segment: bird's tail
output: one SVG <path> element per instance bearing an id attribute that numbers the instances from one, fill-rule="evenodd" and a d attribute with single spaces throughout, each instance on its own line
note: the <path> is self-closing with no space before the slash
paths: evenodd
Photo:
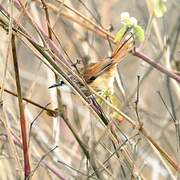
<path id="1" fill-rule="evenodd" d="M 118 63 L 133 49 L 135 44 L 134 35 L 133 33 L 127 33 L 129 34 L 125 34 L 123 38 L 120 42 L 121 43 L 118 43 L 114 51 L 113 52 L 111 57 L 112 59 L 113 60 Z"/>

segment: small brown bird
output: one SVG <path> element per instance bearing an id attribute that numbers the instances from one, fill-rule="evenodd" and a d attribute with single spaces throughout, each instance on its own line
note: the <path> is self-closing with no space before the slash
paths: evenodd
<path id="1" fill-rule="evenodd" d="M 89 86 L 97 92 L 101 91 L 105 91 L 113 88 L 113 84 L 117 66 L 120 61 L 133 49 L 134 45 L 134 38 L 132 33 L 129 34 L 124 36 L 122 40 L 119 42 L 117 46 L 113 52 L 111 57 L 99 61 L 99 62 L 90 64 L 85 68 L 80 69 L 81 76 Z M 77 78 L 75 78 L 70 75 L 70 77 L 74 82 L 78 84 L 80 88 L 86 95 L 90 95 L 88 90 L 88 93 L 86 88 L 86 90 L 85 91 L 84 85 L 77 80 Z M 57 83 L 49 87 L 50 88 L 60 86 L 65 83 L 62 81 L 59 83 Z"/>

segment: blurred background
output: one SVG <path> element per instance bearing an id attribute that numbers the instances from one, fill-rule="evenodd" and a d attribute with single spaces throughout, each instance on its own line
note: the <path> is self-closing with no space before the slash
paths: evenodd
<path id="1" fill-rule="evenodd" d="M 19 68 L 22 96 L 31 101 L 23 101 L 27 124 L 28 145 L 31 168 L 33 170 L 32 179 L 98 179 L 92 164 L 96 164 L 97 171 L 103 179 L 178 179 L 177 172 L 143 134 L 123 117 L 114 118 L 111 113 L 115 112 L 107 105 L 103 104 L 102 108 L 111 120 L 111 124 L 106 127 L 83 100 L 69 86 L 63 86 L 59 88 L 47 89 L 56 82 L 56 77 L 49 64 L 39 58 L 31 46 L 18 36 L 16 42 L 17 56 Z M 141 43 L 136 43 L 136 47 L 142 46 L 142 52 L 153 59 L 167 69 L 178 74 L 180 70 L 180 40 L 179 36 L 180 28 L 180 0 L 162 1 L 144 0 L 140 1 L 132 0 L 123 1 L 119 0 L 104 1 L 96 0 L 43 0 L 24 0 L 23 3 L 27 12 L 33 20 L 42 30 L 48 34 L 47 21 L 42 1 L 48 9 L 50 26 L 53 31 L 52 40 L 58 49 L 64 50 L 63 54 L 66 60 L 75 63 L 79 60 L 78 69 L 92 62 L 96 62 L 111 55 L 114 45 L 105 33 L 104 34 L 97 27 L 114 36 L 121 26 L 121 12 L 127 12 L 138 20 L 138 24 L 145 30 L 145 41 Z M 180 163 L 180 155 L 179 146 L 180 142 L 179 131 L 180 103 L 180 88 L 178 83 L 140 59 L 130 53 L 118 66 L 117 74 L 114 84 L 114 93 L 118 104 L 117 108 L 133 120 L 134 124 L 139 124 L 136 109 L 138 77 L 140 75 L 139 91 L 138 114 L 145 130 L 152 139 L 178 163 Z M 1 93 L 0 142 L 0 179 L 20 179 L 23 172 L 23 156 L 21 144 L 18 98 L 11 93 L 17 93 L 11 48 L 8 49 L 9 43 L 9 36 L 0 23 L 0 79 L 5 91 Z M 34 25 L 22 10 L 17 0 L 0 0 L 0 5 L 11 14 L 16 21 L 23 26 L 28 33 L 38 42 L 42 45 L 41 39 Z M 153 2 L 165 3 L 167 9 L 161 18 L 154 15 Z M 43 106 L 55 112 L 59 106 L 63 115 L 53 117 L 47 109 L 43 110 Z M 90 157 L 88 160 L 77 139 L 76 135 L 80 138 L 81 142 L 88 149 Z M 69 121 L 70 127 L 66 124 L 65 119 Z M 0 17 L 6 19 L 1 12 Z M 114 141 L 113 133 L 117 134 Z"/>

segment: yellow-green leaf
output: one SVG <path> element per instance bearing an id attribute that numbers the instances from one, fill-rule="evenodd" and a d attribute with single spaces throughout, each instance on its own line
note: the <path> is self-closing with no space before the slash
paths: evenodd
<path id="1" fill-rule="evenodd" d="M 117 42 L 121 40 L 126 31 L 128 27 L 125 25 L 116 33 L 115 38 L 115 40 L 113 41 Z"/>
<path id="2" fill-rule="evenodd" d="M 165 2 L 162 0 L 155 0 L 155 10 L 154 8 L 155 16 L 158 17 L 162 17 L 167 10 L 167 8 Z"/>
<path id="3" fill-rule="evenodd" d="M 143 42 L 145 37 L 144 36 L 144 31 L 141 26 L 138 25 L 133 28 L 135 35 L 138 39 L 139 41 Z"/>

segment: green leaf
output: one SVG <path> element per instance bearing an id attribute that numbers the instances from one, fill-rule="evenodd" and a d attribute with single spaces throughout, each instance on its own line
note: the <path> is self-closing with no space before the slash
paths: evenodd
<path id="1" fill-rule="evenodd" d="M 113 41 L 117 42 L 121 40 L 126 31 L 128 27 L 125 25 L 116 33 L 115 38 L 115 40 Z"/>
<path id="2" fill-rule="evenodd" d="M 135 25 L 133 29 L 135 34 L 135 35 L 138 39 L 139 41 L 143 42 L 145 37 L 144 35 L 144 31 L 142 27 L 138 25 L 136 27 Z"/>
<path id="3" fill-rule="evenodd" d="M 154 8 L 155 16 L 158 17 L 162 17 L 167 10 L 167 8 L 165 2 L 162 0 L 155 0 L 155 10 Z"/>

